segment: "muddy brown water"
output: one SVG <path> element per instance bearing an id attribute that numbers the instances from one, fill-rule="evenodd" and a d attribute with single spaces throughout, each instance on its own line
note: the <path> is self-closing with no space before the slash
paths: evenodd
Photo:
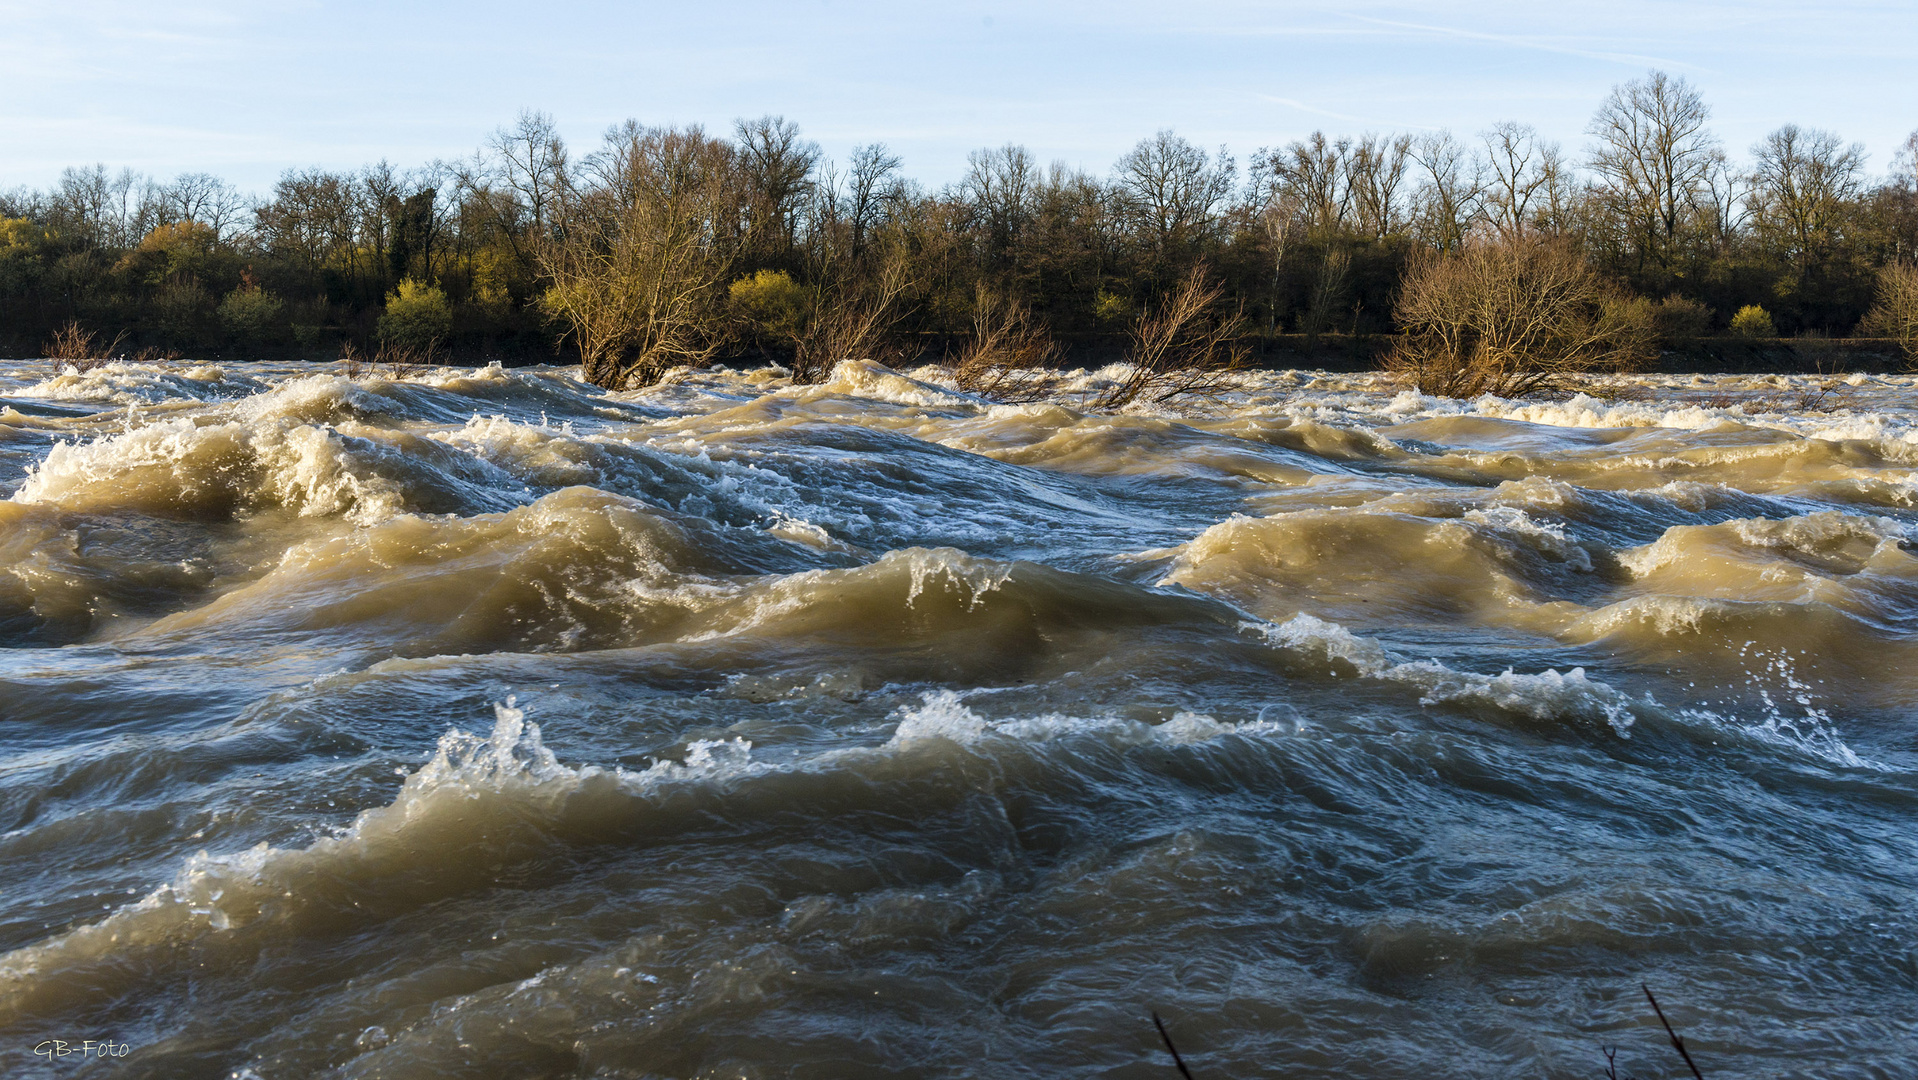
<path id="1" fill-rule="evenodd" d="M 1171 1077 L 1149 1013 L 1161 1013 L 1197 1077 L 1596 1077 L 1607 1045 L 1641 1077 L 1680 1071 L 1638 987 L 1652 985 L 1707 1076 L 1897 1077 L 1918 1071 L 1918 557 L 1918 395 L 1908 377 L 1642 376 L 1555 401 L 1437 401 L 1362 375 L 1263 371 L 1225 399 L 1104 414 L 1085 404 L 1115 372 L 1062 372 L 1045 404 L 999 406 L 956 392 L 939 372 L 845 363 L 824 386 L 790 387 L 776 370 L 685 374 L 653 390 L 607 395 L 558 368 L 457 370 L 350 380 L 326 365 L 112 366 L 82 373 L 0 362 L 0 1072 L 19 1077 Z"/>

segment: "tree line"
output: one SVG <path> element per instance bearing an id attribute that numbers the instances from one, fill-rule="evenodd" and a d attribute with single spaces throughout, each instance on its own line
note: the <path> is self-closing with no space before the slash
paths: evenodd
<path id="1" fill-rule="evenodd" d="M 1014 341 L 1023 363 L 1056 357 L 1052 340 L 1099 334 L 1183 333 L 1218 353 L 1233 335 L 1405 333 L 1408 276 L 1481 248 L 1543 245 L 1603 284 L 1604 301 L 1664 341 L 1731 332 L 1772 335 L 1894 333 L 1884 300 L 1887 274 L 1918 257 L 1918 132 L 1883 176 L 1869 174 L 1863 149 L 1825 131 L 1784 124 L 1735 161 L 1711 130 L 1708 104 L 1686 81 L 1655 72 L 1615 87 L 1593 115 L 1586 145 L 1571 151 L 1514 121 L 1476 133 L 1314 135 L 1238 158 L 1164 130 L 1142 140 L 1102 175 L 1039 161 L 1018 144 L 974 151 L 962 180 L 934 190 L 908 177 L 897 154 L 874 142 L 835 162 L 781 116 L 737 121 L 728 132 L 623 122 L 583 154 L 565 145 L 549 116 L 526 112 L 467 159 L 401 170 L 383 161 L 355 171 L 291 170 L 259 198 L 203 173 L 160 181 L 102 166 L 67 169 L 52 189 L 0 192 L 0 330 L 14 354 L 33 354 L 62 325 L 123 334 L 126 348 L 158 353 L 314 356 L 339 348 L 577 361 L 604 386 L 647 381 L 677 365 L 761 354 L 811 379 L 842 357 L 917 355 L 931 342 Z M 1191 319 L 1172 327 L 1161 315 L 1190 308 Z"/>

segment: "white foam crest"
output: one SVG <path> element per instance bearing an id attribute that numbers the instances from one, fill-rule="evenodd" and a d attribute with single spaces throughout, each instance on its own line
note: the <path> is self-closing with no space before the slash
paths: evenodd
<path id="1" fill-rule="evenodd" d="M 910 608 L 933 587 L 948 587 L 957 592 L 969 611 L 977 610 L 987 597 L 1011 578 L 1012 564 L 976 558 L 954 549 L 912 549 L 892 550 L 871 563 L 847 569 L 812 570 L 785 575 L 745 592 L 741 608 L 718 624 L 684 639 L 689 642 L 707 641 L 752 630 L 815 607 L 823 595 L 840 595 L 852 582 L 904 571 L 907 579 L 906 607 Z"/>
<path id="2" fill-rule="evenodd" d="M 462 428 L 430 433 L 427 437 L 453 447 L 496 466 L 525 481 L 552 487 L 602 484 L 602 469 L 580 458 L 592 456 L 593 449 L 574 436 L 569 421 L 558 427 L 518 423 L 499 414 L 485 416 L 473 415 Z"/>
<path id="3" fill-rule="evenodd" d="M 515 373 L 509 373 L 500 361 L 494 360 L 479 368 L 473 369 L 442 367 L 417 377 L 416 381 L 426 385 L 443 388 L 476 382 L 506 383 L 524 380 L 517 377 Z"/>
<path id="4" fill-rule="evenodd" d="M 188 858 L 175 880 L 98 922 L 0 957 L 0 1017 L 35 989 L 34 977 L 109 957 L 128 949 L 239 931 L 255 923 L 297 920 L 319 893 L 348 892 L 382 878 L 420 872 L 417 863 L 439 851 L 449 875 L 460 876 L 460 851 L 483 837 L 494 850 L 507 842 L 500 834 L 518 834 L 523 842 L 537 842 L 545 829 L 565 820 L 567 800 L 600 793 L 643 795 L 673 784 L 712 785 L 778 768 L 752 760 L 748 740 L 701 740 L 688 745 L 683 761 L 660 760 L 641 772 L 564 765 L 543 745 L 539 730 L 511 700 L 496 707 L 493 731 L 485 739 L 456 728 L 443 735 L 430 761 L 407 776 L 392 803 L 362 812 L 348 825 L 302 848 L 280 848 L 264 843 L 240 852 L 215 856 L 204 851 Z"/>
<path id="5" fill-rule="evenodd" d="M 1759 684 L 1759 693 L 1765 709 L 1765 718 L 1757 725 L 1745 725 L 1746 731 L 1768 741 L 1775 741 L 1784 745 L 1808 749 L 1839 764 L 1852 767 L 1884 768 L 1859 757 L 1839 736 L 1836 725 L 1828 710 L 1816 703 L 1812 686 L 1800 679 L 1789 656 L 1781 652 L 1770 657 L 1765 665 L 1771 675 L 1780 680 L 1792 704 L 1798 707 L 1799 715 L 1791 716 L 1774 700 L 1769 688 Z"/>
<path id="6" fill-rule="evenodd" d="M 709 446 L 695 439 L 647 439 L 641 443 L 597 434 L 554 450 L 558 455 L 610 449 L 618 442 L 632 451 L 651 455 L 655 472 L 697 492 L 680 498 L 673 507 L 683 513 L 729 520 L 743 524 L 748 518 L 781 537 L 819 549 L 853 553 L 859 549 L 842 538 L 864 538 L 883 531 L 882 521 L 894 519 L 915 523 L 897 531 L 916 532 L 921 527 L 950 526 L 950 508 L 941 502 L 903 497 L 884 489 L 863 493 L 850 486 L 832 491 L 802 483 L 774 468 L 763 468 L 748 457 L 713 457 Z M 609 484 L 622 465 L 609 456 L 589 458 L 602 473 L 601 486 Z M 649 497 L 664 497 L 648 489 Z"/>
<path id="7" fill-rule="evenodd" d="M 1105 392 L 1129 379 L 1135 368 L 1130 363 L 1118 362 L 1105 365 L 1097 369 L 1090 370 L 1082 368 L 1059 372 L 1058 377 L 1058 389 L 1069 394 L 1086 395 Z"/>
<path id="8" fill-rule="evenodd" d="M 285 420 L 310 423 L 331 421 L 350 416 L 361 416 L 393 411 L 394 403 L 374 392 L 368 382 L 358 381 L 327 373 L 286 379 L 265 392 L 249 397 L 237 404 L 235 414 L 242 420 L 258 423 Z"/>
<path id="9" fill-rule="evenodd" d="M 1503 481 L 1490 492 L 1489 503 L 1501 506 L 1515 506 L 1528 510 L 1542 509 L 1559 510 L 1582 505 L 1585 501 L 1580 489 L 1567 482 L 1546 476 L 1528 476 L 1523 479 Z"/>
<path id="10" fill-rule="evenodd" d="M 83 372 L 73 365 L 20 391 L 21 396 L 53 400 L 113 402 L 122 405 L 157 404 L 168 401 L 204 402 L 243 397 L 264 391 L 267 385 L 252 378 L 228 375 L 222 368 L 210 365 L 195 366 L 184 371 L 128 362 L 114 362 Z"/>
<path id="11" fill-rule="evenodd" d="M 851 553 L 854 549 L 834 538 L 828 530 L 803 518 L 794 516 L 782 511 L 776 511 L 766 525 L 766 532 L 791 542 L 818 550 Z"/>
<path id="12" fill-rule="evenodd" d="M 1854 539 L 1871 542 L 1879 549 L 1913 539 L 1916 526 L 1890 518 L 1832 510 L 1781 519 L 1741 519 L 1728 523 L 1745 542 L 1754 546 L 1804 552 Z"/>
<path id="13" fill-rule="evenodd" d="M 1507 505 L 1494 505 L 1465 512 L 1462 519 L 1486 530 L 1540 551 L 1581 571 L 1591 571 L 1593 567 L 1589 552 L 1581 545 L 1569 538 L 1561 528 L 1553 524 L 1536 520 L 1521 508 Z"/>
<path id="14" fill-rule="evenodd" d="M 1474 411 L 1481 415 L 1549 426 L 1590 429 L 1644 427 L 1696 430 L 1716 427 L 1743 418 L 1723 409 L 1691 405 L 1663 406 L 1649 403 L 1605 401 L 1579 392 L 1563 402 L 1529 403 L 1487 395 L 1473 402 Z"/>
<path id="15" fill-rule="evenodd" d="M 1740 602 L 1687 596 L 1651 595 L 1632 597 L 1607 605 L 1578 619 L 1573 628 L 1584 636 L 1597 639 L 1634 625 L 1648 625 L 1661 637 L 1697 633 L 1708 618 L 1729 612 Z"/>
<path id="16" fill-rule="evenodd" d="M 1420 704 L 1459 703 L 1487 705 L 1541 721 L 1565 718 L 1603 719 L 1619 738 L 1628 738 L 1640 712 L 1668 717 L 1815 758 L 1843 767 L 1881 770 L 1887 767 L 1864 759 L 1844 742 L 1830 713 L 1815 703 L 1812 687 L 1797 677 L 1787 656 L 1774 657 L 1767 666 L 1769 673 L 1781 680 L 1800 715 L 1787 715 L 1767 688 L 1755 682 L 1764 713 L 1754 722 L 1740 721 L 1735 715 L 1703 707 L 1668 710 L 1649 694 L 1633 699 L 1608 684 L 1588 677 L 1582 668 L 1522 675 L 1510 669 L 1496 676 L 1457 671 L 1434 661 L 1405 663 L 1378 644 L 1333 623 L 1303 613 L 1280 625 L 1248 621 L 1239 625 L 1276 645 L 1347 662 L 1363 677 L 1404 684 L 1421 691 Z"/>
<path id="17" fill-rule="evenodd" d="M 1800 678 L 1788 654 L 1781 652 L 1756 654 L 1760 669 L 1750 680 L 1760 698 L 1761 714 L 1755 721 L 1740 720 L 1735 714 L 1701 706 L 1678 710 L 1680 716 L 1692 722 L 1775 746 L 1807 753 L 1843 767 L 1888 771 L 1888 766 L 1861 757 L 1844 742 L 1829 711 L 1815 701 L 1814 688 Z M 1781 706 L 1764 680 L 1774 680 L 1790 704 Z M 1788 713 L 1789 706 L 1796 706 L 1796 716 Z"/>
<path id="18" fill-rule="evenodd" d="M 368 467 L 375 459 L 399 456 L 394 449 L 311 425 L 197 424 L 187 418 L 153 424 L 88 442 L 56 444 L 10 498 L 20 503 L 137 505 L 172 508 L 281 506 L 307 517 L 346 512 L 357 521 L 372 522 L 403 510 L 405 495 L 399 485 Z"/>
<path id="19" fill-rule="evenodd" d="M 1160 744 L 1170 746 L 1196 745 L 1229 735 L 1296 733 L 1300 727 L 1259 720 L 1232 724 L 1201 713 L 1181 711 L 1158 725 L 1116 716 L 1077 716 L 1059 713 L 994 720 L 985 719 L 966 704 L 966 694 L 949 689 L 924 692 L 919 705 L 903 707 L 892 714 L 898 722 L 893 735 L 879 750 L 895 752 L 927 747 L 946 742 L 965 747 L 981 746 L 995 739 L 1037 744 L 1072 738 L 1090 737 L 1126 745 Z"/>
<path id="20" fill-rule="evenodd" d="M 873 360 L 840 360 L 827 380 L 814 387 L 796 388 L 800 394 L 830 393 L 867 398 L 901 405 L 936 408 L 965 407 L 984 407 L 990 403 L 972 395 L 949 389 L 903 375 Z"/>
<path id="21" fill-rule="evenodd" d="M 1011 578 L 1013 563 L 976 559 L 954 549 L 911 549 L 903 555 L 909 569 L 911 582 L 906 601 L 909 608 L 934 582 L 942 582 L 964 594 L 968 611 L 977 610 L 987 596 L 1001 588 Z"/>
<path id="22" fill-rule="evenodd" d="M 1619 553 L 1618 562 L 1639 578 L 1694 558 L 1694 537 L 1729 534 L 1740 543 L 1756 550 L 1812 558 L 1852 541 L 1872 544 L 1873 555 L 1897 548 L 1914 538 L 1914 526 L 1891 518 L 1832 510 L 1780 519 L 1749 518 L 1732 520 L 1710 526 L 1679 526 L 1667 529 L 1655 542 Z"/>
<path id="23" fill-rule="evenodd" d="M 1605 721 L 1620 738 L 1628 738 L 1636 719 L 1633 709 L 1638 703 L 1607 684 L 1588 678 L 1582 668 L 1522 675 L 1510 669 L 1496 676 L 1454 670 L 1435 661 L 1403 662 L 1374 641 L 1354 634 L 1342 626 L 1302 613 L 1280 625 L 1247 621 L 1240 628 L 1258 634 L 1274 645 L 1344 661 L 1354 667 L 1362 677 L 1403 684 L 1421 691 L 1420 704 L 1461 703 L 1486 705 L 1539 720 L 1571 718 Z M 1656 706 L 1648 697 L 1641 704 Z"/>

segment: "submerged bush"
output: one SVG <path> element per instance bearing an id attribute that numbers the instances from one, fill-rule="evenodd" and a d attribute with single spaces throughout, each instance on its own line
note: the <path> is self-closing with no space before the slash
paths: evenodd
<path id="1" fill-rule="evenodd" d="M 1023 303 L 979 285 L 975 290 L 974 330 L 960 352 L 954 368 L 955 383 L 963 390 L 1007 401 L 1029 401 L 1038 399 L 1043 385 L 1038 378 L 1041 369 L 1048 367 L 1058 357 L 1059 349 L 1047 331 Z"/>
<path id="2" fill-rule="evenodd" d="M 1224 302 L 1224 285 L 1211 279 L 1206 263 L 1200 262 L 1176 285 L 1158 298 L 1154 308 L 1140 313 L 1131 328 L 1127 358 L 1132 373 L 1096 400 L 1100 408 L 1117 409 L 1139 399 L 1162 403 L 1178 395 L 1213 393 L 1230 387 L 1236 373 L 1245 368 L 1249 353 L 1243 341 L 1250 327 L 1236 308 Z"/>
<path id="3" fill-rule="evenodd" d="M 1632 303 L 1599 277 L 1580 256 L 1559 242 L 1522 237 L 1474 244 L 1454 254 L 1430 256 L 1407 271 L 1395 312 L 1404 332 L 1387 360 L 1387 368 L 1411 378 L 1423 393 L 1466 398 L 1486 393 L 1510 397 L 1549 387 L 1567 375 L 1594 371 L 1631 369 L 1653 357 L 1650 305 Z"/>

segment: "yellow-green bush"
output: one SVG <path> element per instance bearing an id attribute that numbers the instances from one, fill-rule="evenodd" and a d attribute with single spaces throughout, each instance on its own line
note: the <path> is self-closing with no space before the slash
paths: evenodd
<path id="1" fill-rule="evenodd" d="M 1125 297 L 1102 289 L 1096 295 L 1093 308 L 1093 314 L 1101 323 L 1118 324 L 1127 321 L 1132 316 L 1132 305 Z"/>
<path id="2" fill-rule="evenodd" d="M 382 343 L 405 349 L 426 350 L 443 340 L 451 331 L 451 309 L 444 291 L 439 286 L 408 278 L 401 281 L 397 289 L 387 297 L 385 311 L 378 320 L 377 331 Z"/>
<path id="3" fill-rule="evenodd" d="M 218 318 L 229 334 L 242 343 L 260 343 L 270 337 L 284 306 L 281 300 L 270 292 L 255 286 L 244 285 L 227 294 L 217 309 Z"/>
<path id="4" fill-rule="evenodd" d="M 796 339 L 803 330 L 812 296 L 806 287 L 796 282 L 785 271 L 761 270 L 752 275 L 735 280 L 728 288 L 729 301 L 735 313 L 747 324 L 749 331 L 765 340 L 785 343 Z"/>
<path id="5" fill-rule="evenodd" d="M 1730 322 L 1730 330 L 1736 336 L 1748 338 L 1773 338 L 1777 336 L 1777 330 L 1770 314 L 1764 308 L 1754 305 L 1746 305 L 1736 312 Z"/>

